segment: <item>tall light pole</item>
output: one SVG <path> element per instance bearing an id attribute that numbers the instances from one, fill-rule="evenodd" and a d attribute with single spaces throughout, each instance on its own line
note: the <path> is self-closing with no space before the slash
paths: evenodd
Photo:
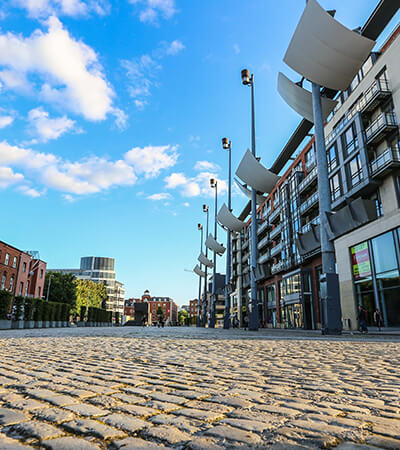
<path id="1" fill-rule="evenodd" d="M 207 315 L 207 271 L 208 269 L 206 265 L 205 267 L 204 287 L 204 291 L 203 295 L 204 297 L 202 307 L 202 327 L 206 327 Z M 209 228 L 209 209 L 208 205 L 204 204 L 203 205 L 203 212 L 206 213 L 206 236 L 208 236 Z M 206 245 L 205 250 L 205 256 L 208 257 L 208 249 Z"/>
<path id="2" fill-rule="evenodd" d="M 249 330 L 254 331 L 258 331 L 259 322 L 258 311 L 258 306 L 255 273 L 257 266 L 257 214 L 256 191 L 253 187 L 252 189 L 251 206 L 251 266 L 250 270 L 251 280 L 251 294 L 250 305 Z M 251 141 L 252 153 L 256 158 L 255 127 L 255 111 L 254 88 L 254 75 L 250 74 L 249 70 L 245 69 L 241 71 L 242 83 L 243 85 L 251 87 Z"/>
<path id="3" fill-rule="evenodd" d="M 216 252 L 214 252 L 213 263 L 213 274 L 212 289 L 211 300 L 210 317 L 210 321 L 209 328 L 215 328 L 215 324 L 216 318 L 215 316 L 216 312 L 216 263 L 217 259 L 216 256 Z M 217 203 L 218 193 L 217 184 L 217 180 L 211 177 L 210 182 L 210 187 L 215 189 L 215 209 L 214 232 L 214 239 L 217 240 L 217 210 L 218 206 Z"/>
<path id="4" fill-rule="evenodd" d="M 229 329 L 231 320 L 230 295 L 228 291 L 228 285 L 230 284 L 231 270 L 231 232 L 229 228 L 227 228 L 227 235 L 226 258 L 226 267 L 225 290 L 225 299 L 224 322 L 224 329 Z M 232 144 L 230 140 L 226 137 L 222 139 L 222 145 L 223 149 L 228 150 L 228 207 L 229 211 L 232 211 L 231 204 L 231 150 Z"/>
<path id="5" fill-rule="evenodd" d="M 198 296 L 197 315 L 196 326 L 199 327 L 200 327 L 200 322 L 201 302 L 201 276 L 199 276 L 199 289 Z M 202 253 L 203 243 L 203 228 L 202 224 L 199 223 L 198 226 L 198 230 L 201 230 L 200 250 L 200 254 Z M 200 267 L 201 269 L 201 265 L 200 263 Z"/>

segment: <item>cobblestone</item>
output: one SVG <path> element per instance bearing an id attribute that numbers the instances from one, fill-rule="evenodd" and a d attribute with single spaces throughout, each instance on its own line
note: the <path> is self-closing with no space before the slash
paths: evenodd
<path id="1" fill-rule="evenodd" d="M 316 338 L 311 336 L 278 339 L 273 332 L 245 333 L 241 331 L 205 330 L 193 328 L 127 328 L 20 330 L 0 331 L 0 450 L 34 448 L 58 450 L 187 448 L 194 450 L 229 448 L 271 448 L 276 450 L 335 447 L 339 450 L 359 450 L 374 448 L 400 448 L 400 342 L 387 340 L 374 341 L 369 337 Z"/>

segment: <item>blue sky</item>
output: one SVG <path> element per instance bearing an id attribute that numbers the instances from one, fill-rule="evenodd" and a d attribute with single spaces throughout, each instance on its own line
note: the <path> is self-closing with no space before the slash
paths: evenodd
<path id="1" fill-rule="evenodd" d="M 156 295 L 172 296 L 180 305 L 197 296 L 198 277 L 183 270 L 194 268 L 199 250 L 198 221 L 205 221 L 200 205 L 214 202 L 207 182 L 212 175 L 220 180 L 220 201 L 226 201 L 227 154 L 221 150 L 220 139 L 227 135 L 233 142 L 233 168 L 237 167 L 243 153 L 249 145 L 249 90 L 240 85 L 240 70 L 245 67 L 254 72 L 256 81 L 257 151 L 266 167 L 272 163 L 301 119 L 281 100 L 276 90 L 277 73 L 281 70 L 289 76 L 296 77 L 281 61 L 304 6 L 302 1 L 230 0 L 7 0 L 0 3 L 0 192 L 3 215 L 0 239 L 23 249 L 37 249 L 50 268 L 78 267 L 80 257 L 90 255 L 116 257 L 117 278 L 126 284 L 128 297 L 141 295 L 146 288 Z M 351 29 L 362 25 L 375 7 L 377 0 L 354 0 L 350 3 L 343 0 L 324 0 L 320 3 L 327 9 L 337 9 L 336 18 Z M 246 200 L 235 191 L 233 202 L 237 214 Z M 399 20 L 398 14 L 388 27 L 389 32 Z M 217 269 L 224 271 L 225 261 L 219 260 Z M 219 228 L 219 236 L 224 242 L 226 234 Z"/>

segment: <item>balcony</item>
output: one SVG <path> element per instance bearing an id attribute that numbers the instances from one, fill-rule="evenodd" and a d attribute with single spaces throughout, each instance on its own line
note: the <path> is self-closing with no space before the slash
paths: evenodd
<path id="1" fill-rule="evenodd" d="M 361 112 L 370 112 L 377 108 L 381 102 L 387 99 L 391 94 L 387 80 L 375 80 L 372 84 L 367 90 L 364 94 L 359 103 L 359 107 Z"/>
<path id="2" fill-rule="evenodd" d="M 270 227 L 271 226 L 268 220 L 266 220 L 258 227 L 257 232 L 258 236 L 259 235 L 266 230 L 268 230 Z"/>
<path id="3" fill-rule="evenodd" d="M 366 128 L 365 132 L 366 138 L 368 144 L 375 144 L 383 140 L 387 134 L 398 127 L 396 115 L 392 112 L 388 113 L 383 113 L 378 116 L 377 119 L 372 122 L 370 126 Z"/>
<path id="4" fill-rule="evenodd" d="M 316 225 L 320 223 L 320 219 L 319 216 L 317 216 L 311 221 L 304 225 L 301 229 L 301 233 L 305 234 L 306 233 L 311 230 L 311 225 Z"/>
<path id="5" fill-rule="evenodd" d="M 249 244 L 249 239 L 247 239 L 243 242 L 242 247 L 242 251 L 246 250 L 248 248 Z"/>
<path id="6" fill-rule="evenodd" d="M 259 257 L 258 262 L 259 264 L 263 264 L 269 260 L 271 259 L 271 255 L 269 250 L 267 250 Z"/>
<path id="7" fill-rule="evenodd" d="M 370 171 L 372 177 L 381 177 L 387 174 L 391 170 L 400 166 L 400 149 L 396 145 L 396 148 L 390 148 L 385 151 L 374 160 L 370 164 Z"/>
<path id="8" fill-rule="evenodd" d="M 316 205 L 317 205 L 318 201 L 318 192 L 315 192 L 313 195 L 300 205 L 300 214 L 302 214 L 310 209 Z"/>
<path id="9" fill-rule="evenodd" d="M 257 245 L 257 249 L 259 250 L 263 248 L 269 244 L 271 242 L 270 238 L 271 237 L 267 234 L 263 239 L 259 241 Z"/>
<path id="10" fill-rule="evenodd" d="M 307 188 L 311 186 L 311 182 L 312 184 L 317 178 L 317 167 L 314 167 L 314 168 L 300 184 L 299 184 L 298 188 L 299 194 Z"/>
<path id="11" fill-rule="evenodd" d="M 283 224 L 281 223 L 275 227 L 270 233 L 270 239 L 274 239 L 281 231 L 283 226 Z"/>
<path id="12" fill-rule="evenodd" d="M 280 243 L 271 249 L 270 254 L 271 252 L 271 257 L 275 257 L 277 255 L 281 252 L 283 247 L 283 243 L 282 242 Z"/>
<path id="13" fill-rule="evenodd" d="M 271 273 L 274 274 L 282 271 L 290 267 L 290 261 L 284 260 L 282 260 L 277 263 L 272 265 L 271 269 Z"/>
<path id="14" fill-rule="evenodd" d="M 279 203 L 274 210 L 270 215 L 268 221 L 269 219 L 269 223 L 275 223 L 280 216 L 281 210 L 281 206 Z"/>

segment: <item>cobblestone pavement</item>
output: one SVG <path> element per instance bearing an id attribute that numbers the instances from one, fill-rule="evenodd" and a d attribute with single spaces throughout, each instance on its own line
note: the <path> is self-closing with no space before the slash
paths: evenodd
<path id="1" fill-rule="evenodd" d="M 0 449 L 40 448 L 45 449 L 141 449 L 174 448 L 191 449 L 258 448 L 290 449 L 332 447 L 343 449 L 400 448 L 400 341 L 395 338 L 380 339 L 347 337 L 324 339 L 304 334 L 282 339 L 283 333 L 246 333 L 240 330 L 207 330 L 192 328 L 76 328 L 47 330 L 15 330 L 0 332 Z"/>

